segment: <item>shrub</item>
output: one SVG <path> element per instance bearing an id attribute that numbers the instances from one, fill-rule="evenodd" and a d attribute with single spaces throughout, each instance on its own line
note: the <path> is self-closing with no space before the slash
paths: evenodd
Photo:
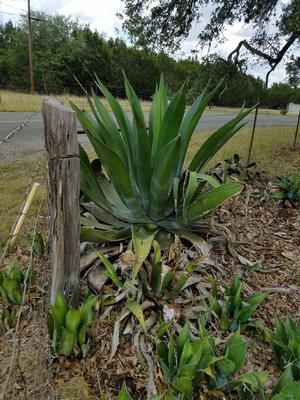
<path id="1" fill-rule="evenodd" d="M 196 153 L 188 168 L 184 170 L 184 161 L 191 137 L 198 122 L 207 105 L 217 91 L 219 86 L 209 93 L 206 89 L 195 101 L 189 111 L 185 113 L 187 84 L 185 82 L 169 103 L 166 93 L 163 77 L 155 92 L 149 117 L 149 130 L 147 127 L 139 101 L 131 85 L 125 77 L 125 88 L 132 112 L 132 122 L 117 101 L 98 79 L 96 83 L 111 107 L 115 121 L 94 92 L 89 99 L 94 117 L 80 110 L 76 105 L 72 105 L 81 124 L 84 128 L 103 168 L 97 179 L 85 150 L 80 146 L 80 169 L 81 189 L 85 196 L 97 205 L 93 209 L 101 223 L 88 219 L 84 219 L 81 234 L 82 240 L 100 242 L 122 240 L 131 236 L 131 226 L 142 227 L 142 234 L 146 237 L 161 230 L 165 230 L 196 242 L 200 238 L 192 232 L 204 221 L 200 219 L 207 213 L 220 205 L 223 201 L 239 192 L 241 188 L 240 183 L 231 180 L 222 185 L 218 184 L 210 189 L 206 186 L 207 176 L 200 173 L 212 156 L 244 125 L 240 123 L 251 110 L 241 110 L 236 117 L 212 134 Z"/>

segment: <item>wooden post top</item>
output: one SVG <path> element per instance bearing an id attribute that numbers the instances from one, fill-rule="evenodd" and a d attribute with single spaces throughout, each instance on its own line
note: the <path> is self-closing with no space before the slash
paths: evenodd
<path id="1" fill-rule="evenodd" d="M 77 119 L 74 111 L 60 103 L 57 99 L 49 97 L 45 97 L 42 104 L 42 111 L 44 124 L 45 138 L 45 144 L 50 159 L 58 158 L 62 157 L 63 158 L 78 156 L 79 153 L 77 135 Z"/>

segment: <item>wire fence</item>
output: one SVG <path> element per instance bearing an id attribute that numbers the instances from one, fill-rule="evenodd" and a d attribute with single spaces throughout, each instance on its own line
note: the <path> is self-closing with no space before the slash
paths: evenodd
<path id="1" fill-rule="evenodd" d="M 25 173 L 24 182 L 21 182 L 23 196 L 13 199 L 16 204 L 19 202 L 18 211 L 15 216 L 14 221 L 11 227 L 10 233 L 6 239 L 4 248 L 0 256 L 0 270 L 6 270 L 7 266 L 19 264 L 19 252 L 12 248 L 11 245 L 15 228 L 21 217 L 28 218 L 27 211 L 25 214 L 25 205 L 29 194 L 36 180 L 40 180 L 40 185 L 39 189 L 41 193 L 34 205 L 32 205 L 30 210 L 31 216 L 30 223 L 25 232 L 30 232 L 31 242 L 26 245 L 26 254 L 30 255 L 23 259 L 22 265 L 20 267 L 24 275 L 28 277 L 30 269 L 34 267 L 35 263 L 34 258 L 34 242 L 37 230 L 40 229 L 40 224 L 42 220 L 42 211 L 45 201 L 46 193 L 43 186 L 44 179 L 40 177 L 41 173 L 44 177 L 44 152 L 39 152 L 32 158 L 32 172 Z M 26 313 L 29 288 L 27 279 L 25 279 L 21 295 L 21 302 L 17 310 L 15 324 L 13 328 L 9 331 L 6 334 L 11 352 L 7 360 L 7 368 L 1 388 L 0 399 L 6 399 L 11 398 L 10 394 L 12 385 L 11 384 L 15 371 L 21 370 L 18 359 L 20 354 L 23 339 L 22 334 L 23 325 L 21 323 L 22 319 L 25 318 Z M 24 128 L 27 127 L 32 119 L 39 111 L 30 114 L 15 128 L 9 131 L 0 142 L 0 149 L 5 151 L 5 147 L 10 143 L 15 142 L 17 147 L 21 150 L 22 145 L 21 138 Z M 7 193 L 14 184 L 13 182 L 6 182 L 6 187 Z M 25 240 L 26 234 L 21 233 L 19 237 Z M 16 182 L 20 179 L 18 175 L 15 178 Z M 3 172 L 2 177 L 6 175 Z M 33 219 L 33 225 L 30 224 Z M 11 158 L 8 162 L 11 163 Z M 2 312 L 0 306 L 0 313 Z M 24 164 L 23 168 L 26 168 Z"/>

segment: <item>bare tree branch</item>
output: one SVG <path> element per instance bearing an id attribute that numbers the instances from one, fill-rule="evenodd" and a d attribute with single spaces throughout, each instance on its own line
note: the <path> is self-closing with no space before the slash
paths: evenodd
<path id="1" fill-rule="evenodd" d="M 256 48 L 249 44 L 246 40 L 242 40 L 232 52 L 228 56 L 228 60 L 232 60 L 235 54 L 234 61 L 236 64 L 242 47 L 261 58 L 267 61 L 271 68 L 266 75 L 265 85 L 267 88 L 270 73 L 275 69 L 282 59 L 288 50 L 299 37 L 300 36 L 300 32 L 294 32 L 286 42 L 279 52 L 278 52 L 276 56 L 272 56 Z"/>

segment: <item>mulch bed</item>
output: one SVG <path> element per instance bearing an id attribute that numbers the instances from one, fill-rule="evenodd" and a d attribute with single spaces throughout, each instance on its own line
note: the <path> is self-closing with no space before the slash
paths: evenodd
<path id="1" fill-rule="evenodd" d="M 268 289 L 270 294 L 255 313 L 255 317 L 261 319 L 265 325 L 272 328 L 275 314 L 284 320 L 289 314 L 300 326 L 300 212 L 291 208 L 285 208 L 269 199 L 269 187 L 266 179 L 262 178 L 246 186 L 242 194 L 228 201 L 211 215 L 209 231 L 206 238 L 211 247 L 210 256 L 211 263 L 200 263 L 197 269 L 199 279 L 204 285 L 208 284 L 207 274 L 212 275 L 220 283 L 230 283 L 236 275 L 240 275 L 247 294 Z M 134 399 L 145 399 L 149 373 L 147 365 L 142 355 L 134 350 L 131 335 L 121 335 L 119 347 L 114 357 L 110 360 L 113 331 L 116 317 L 120 315 L 120 306 L 115 307 L 107 318 L 95 321 L 91 351 L 85 360 L 59 358 L 52 356 L 46 331 L 46 315 L 48 271 L 46 257 L 34 260 L 34 267 L 37 272 L 36 282 L 31 288 L 23 311 L 20 328 L 16 344 L 16 361 L 5 394 L 5 399 L 114 399 L 125 380 Z M 246 370 L 264 370 L 269 372 L 269 386 L 278 379 L 280 372 L 276 368 L 270 349 L 259 336 L 247 330 L 242 336 L 249 342 Z M 13 330 L 2 334 L 0 349 L 0 383 L 3 389 L 10 363 L 13 343 Z M 184 303 L 170 302 L 169 307 L 175 309 L 175 320 L 182 326 L 184 311 L 195 305 L 191 302 Z M 158 368 L 155 364 L 153 372 L 158 390 L 164 389 Z M 27 250 L 19 250 L 17 258 L 23 266 L 30 256 Z M 197 254 L 194 249 L 183 246 L 182 251 L 190 255 Z M 250 266 L 256 263 L 260 265 L 257 269 Z M 152 311 L 147 311 L 144 316 L 150 315 Z"/>

